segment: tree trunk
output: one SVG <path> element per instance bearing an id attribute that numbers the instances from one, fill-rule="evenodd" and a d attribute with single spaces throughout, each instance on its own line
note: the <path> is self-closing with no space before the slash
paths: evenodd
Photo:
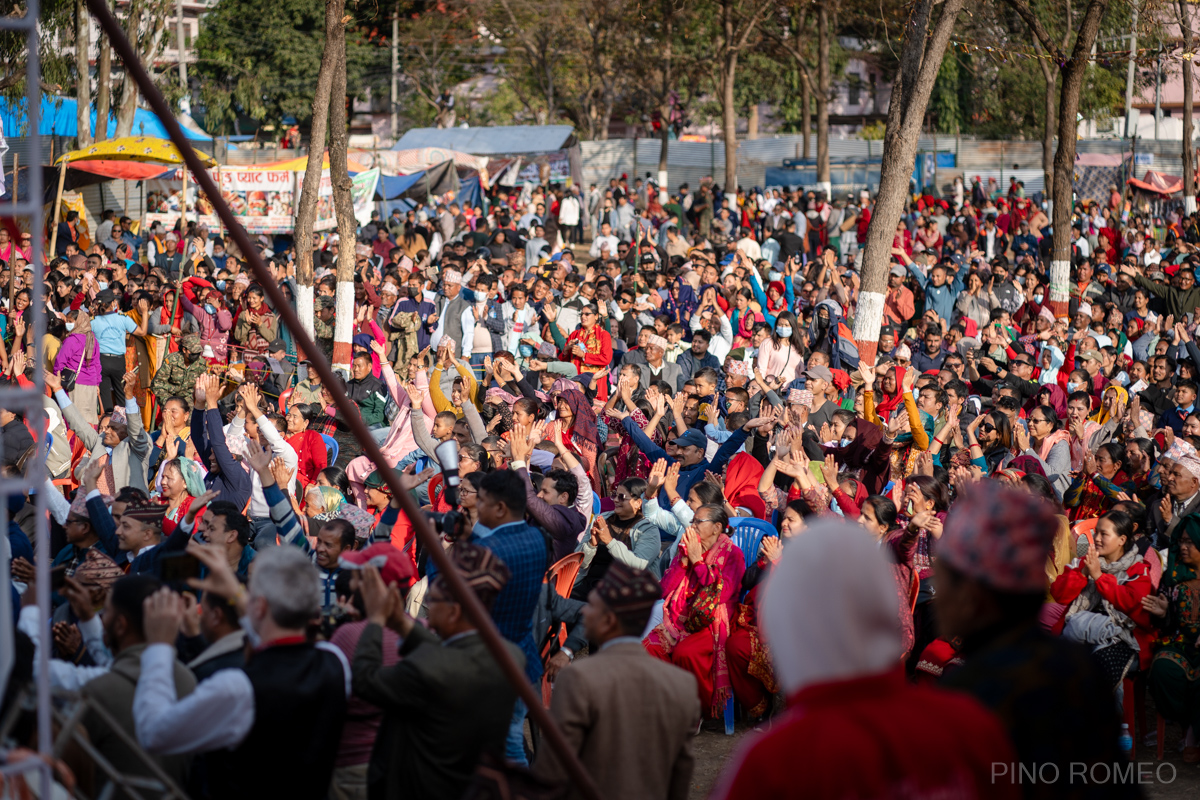
<path id="1" fill-rule="evenodd" d="M 1053 164 L 1054 132 L 1056 125 L 1055 105 L 1056 83 L 1056 70 L 1044 57 L 1039 59 L 1045 81 L 1044 108 L 1043 149 L 1042 160 L 1044 175 L 1045 192 L 1047 199 L 1053 199 Z M 1040 48 L 1036 49 L 1041 52 Z"/>
<path id="2" fill-rule="evenodd" d="M 934 0 L 918 0 L 913 10 L 901 52 L 899 68 L 890 103 L 882 157 L 880 185 L 868 230 L 862 266 L 862 285 L 854 330 L 861 361 L 867 364 L 875 364 L 893 238 L 902 213 L 914 164 L 921 126 L 943 56 L 963 0 L 944 0 L 942 11 L 930 35 L 928 29 Z"/>
<path id="3" fill-rule="evenodd" d="M 97 121 L 94 138 L 97 142 L 107 140 L 108 132 L 111 97 L 111 45 L 108 37 L 102 31 L 98 40 L 97 91 Z M 110 1 L 109 6 L 113 7 Z"/>
<path id="4" fill-rule="evenodd" d="M 729 49 L 723 57 L 722 66 L 722 129 L 725 153 L 725 169 L 724 192 L 732 196 L 736 196 L 737 184 L 737 152 L 738 144 L 736 134 L 737 111 L 734 99 L 734 82 L 738 58 L 737 52 Z"/>
<path id="5" fill-rule="evenodd" d="M 81 148 L 86 147 L 92 143 L 90 116 L 91 106 L 90 66 L 89 61 L 90 34 L 89 19 L 84 0 L 75 0 L 75 57 L 77 77 L 76 93 L 77 107 L 77 146 Z"/>
<path id="6" fill-rule="evenodd" d="M 809 139 L 811 128 L 811 94 L 809 90 L 809 82 L 806 76 L 802 75 L 801 86 L 801 99 L 802 109 L 801 132 L 803 153 L 802 158 L 807 160 L 809 156 Z"/>
<path id="7" fill-rule="evenodd" d="M 131 135 L 139 93 L 137 84 L 129 70 L 125 70 L 125 74 L 122 84 L 121 101 L 117 111 L 115 139 Z M 143 0 L 132 0 L 129 6 L 125 27 L 126 37 L 140 55 L 144 52 L 142 43 L 144 35 L 141 30 L 141 20 L 145 4 Z"/>
<path id="8" fill-rule="evenodd" d="M 667 191 L 669 141 L 672 108 L 671 101 L 671 94 L 673 87 L 673 15 L 670 3 L 664 3 L 664 33 L 662 79 L 659 102 L 660 128 L 660 151 L 657 175 L 661 194 Z"/>
<path id="9" fill-rule="evenodd" d="M 1196 209 L 1195 165 L 1193 160 L 1194 152 L 1192 140 L 1193 136 L 1193 82 L 1192 59 L 1184 58 L 1182 64 L 1184 101 L 1182 122 L 1183 126 L 1182 161 L 1184 188 L 1184 214 L 1193 214 Z M 1180 19 L 1183 42 L 1183 52 L 1190 53 L 1192 46 L 1192 30 L 1189 3 L 1185 0 L 1179 0 Z"/>
<path id="10" fill-rule="evenodd" d="M 829 104 L 831 89 L 831 74 L 829 62 L 830 40 L 830 25 L 826 2 L 818 2 L 817 22 L 818 26 L 818 83 L 816 95 L 817 113 L 817 180 L 823 187 L 827 197 L 831 200 L 829 149 Z"/>
<path id="11" fill-rule="evenodd" d="M 1077 121 L 1080 94 L 1090 63 L 1091 51 L 1109 0 L 1090 0 L 1079 27 L 1070 56 L 1066 58 L 1065 49 L 1057 47 L 1025 0 L 1008 0 L 1044 48 L 1060 62 L 1061 89 L 1057 115 L 1058 123 L 1058 144 L 1053 163 L 1052 195 L 1055 199 L 1052 211 L 1053 243 L 1050 272 L 1049 310 L 1058 318 L 1067 317 L 1070 297 L 1069 293 L 1071 244 L 1071 220 L 1073 208 L 1073 172 L 1076 153 Z"/>
<path id="12" fill-rule="evenodd" d="M 302 327 L 311 339 L 314 334 L 314 317 L 313 256 L 312 240 L 329 119 L 331 89 L 334 76 L 336 54 L 329 44 L 330 31 L 339 24 L 344 8 L 342 0 L 327 0 L 325 17 L 326 42 L 318 74 L 314 99 L 308 156 L 308 166 L 305 172 L 297 208 L 295 235 L 296 248 L 297 310 Z"/>
<path id="13" fill-rule="evenodd" d="M 351 186 L 352 182 L 348 172 L 348 143 L 346 109 L 346 66 L 345 23 L 342 17 L 343 0 L 329 0 L 330 4 L 337 4 L 339 8 L 338 19 L 333 38 L 327 36 L 326 47 L 334 50 L 335 66 L 329 106 L 330 146 L 329 150 L 331 181 L 340 245 L 336 268 L 336 311 L 334 329 L 333 368 L 349 374 L 352 357 L 351 342 L 354 330 L 354 275 L 356 262 L 357 224 L 354 214 Z"/>

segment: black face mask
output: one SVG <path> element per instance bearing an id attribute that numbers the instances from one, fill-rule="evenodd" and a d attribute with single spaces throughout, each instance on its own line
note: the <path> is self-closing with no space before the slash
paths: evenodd
<path id="1" fill-rule="evenodd" d="M 823 331 L 828 329 L 830 325 L 830 321 L 828 317 L 817 316 L 817 329 Z"/>

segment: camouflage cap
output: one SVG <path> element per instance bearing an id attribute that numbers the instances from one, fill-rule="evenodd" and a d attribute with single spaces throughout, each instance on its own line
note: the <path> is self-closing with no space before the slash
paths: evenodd
<path id="1" fill-rule="evenodd" d="M 335 298 L 327 296 L 318 296 L 315 302 L 317 309 L 334 308 L 336 304 Z"/>
<path id="2" fill-rule="evenodd" d="M 182 350 L 191 354 L 199 354 L 203 349 L 203 345 L 200 338 L 197 334 L 186 334 L 182 336 L 180 344 Z"/>

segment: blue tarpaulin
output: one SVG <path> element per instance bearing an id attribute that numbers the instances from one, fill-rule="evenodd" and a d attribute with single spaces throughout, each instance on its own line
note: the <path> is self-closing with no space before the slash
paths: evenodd
<path id="1" fill-rule="evenodd" d="M 472 207 L 482 206 L 482 196 L 480 179 L 478 175 L 460 181 L 460 190 L 456 198 L 456 202 L 462 207 Z"/>
<path id="2" fill-rule="evenodd" d="M 76 99 L 49 95 L 42 95 L 39 135 L 50 136 L 77 137 Z M 14 137 L 28 135 L 27 101 L 23 98 L 17 101 L 0 98 L 0 118 L 6 136 Z M 131 135 L 156 137 L 165 139 L 169 138 L 165 127 L 153 112 L 140 108 L 136 110 Z M 185 136 L 192 141 L 211 141 L 212 137 L 185 124 L 181 124 Z M 108 129 L 111 137 L 116 129 L 116 116 L 110 114 Z M 96 112 L 94 108 L 90 112 L 90 125 L 93 135 L 96 127 Z"/>

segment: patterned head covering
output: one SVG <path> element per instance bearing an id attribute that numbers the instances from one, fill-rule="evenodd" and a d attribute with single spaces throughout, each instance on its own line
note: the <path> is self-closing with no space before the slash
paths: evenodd
<path id="1" fill-rule="evenodd" d="M 751 366 L 750 362 L 742 360 L 734 360 L 729 363 L 728 373 L 731 375 L 746 377 L 750 377 L 751 373 Z"/>
<path id="2" fill-rule="evenodd" d="M 471 543 L 459 542 L 453 548 L 452 557 L 458 570 L 471 589 L 486 603 L 495 598 L 503 589 L 511 577 L 510 571 L 501 559 L 491 550 Z M 439 575 L 438 579 L 445 590 L 444 579 Z"/>
<path id="3" fill-rule="evenodd" d="M 373 515 L 356 505 L 343 502 L 336 510 L 334 517 L 344 519 L 354 527 L 357 540 L 367 540 L 376 526 L 376 521 Z"/>
<path id="4" fill-rule="evenodd" d="M 314 484 L 309 486 L 307 496 L 314 496 L 318 498 L 319 511 L 313 518 L 323 521 L 327 521 L 337 517 L 337 511 L 341 505 L 345 503 L 345 499 L 340 490 L 333 487 L 323 486 Z"/>
<path id="5" fill-rule="evenodd" d="M 127 425 L 128 423 L 127 416 L 124 408 L 120 406 L 114 406 L 110 415 L 110 424 Z"/>
<path id="6" fill-rule="evenodd" d="M 462 281 L 462 274 L 460 271 L 452 269 L 448 269 L 443 272 L 442 277 L 443 284 L 452 285 L 461 285 Z"/>
<path id="7" fill-rule="evenodd" d="M 182 338 L 180 344 L 183 351 L 195 355 L 202 353 L 203 347 L 200 337 L 196 334 L 185 334 Z"/>
<path id="8" fill-rule="evenodd" d="M 197 497 L 205 493 L 204 478 L 204 473 L 196 462 L 190 458 L 178 457 L 176 461 L 187 491 L 193 497 Z"/>
<path id="9" fill-rule="evenodd" d="M 161 526 L 167 510 L 167 505 L 149 501 L 128 504 L 122 517 L 129 517 L 145 524 Z"/>
<path id="10" fill-rule="evenodd" d="M 664 337 L 652 334 L 647 337 L 646 345 L 647 347 L 654 346 L 663 349 L 664 351 L 669 348 L 669 342 Z"/>
<path id="11" fill-rule="evenodd" d="M 1047 588 L 1046 562 L 1060 523 L 1051 505 L 1023 491 L 1017 491 L 997 481 L 986 480 L 976 484 L 951 508 L 944 525 L 944 532 L 939 542 L 939 558 L 952 567 L 996 590 L 1020 593 L 1044 593 Z"/>
<path id="12" fill-rule="evenodd" d="M 600 598 L 618 618 L 630 618 L 635 621 L 642 620 L 647 617 L 655 603 L 662 598 L 662 588 L 660 583 L 649 570 L 633 568 L 620 562 L 614 561 L 594 589 Z"/>
<path id="13" fill-rule="evenodd" d="M 1186 470 L 1195 478 L 1200 479 L 1200 457 L 1194 454 L 1189 454 L 1176 459 L 1176 464 Z"/>
<path id="14" fill-rule="evenodd" d="M 86 507 L 86 492 L 81 491 L 77 491 L 69 510 L 69 515 L 73 515 L 90 521 L 90 516 Z M 106 507 L 110 507 L 114 501 L 113 496 L 106 494 L 102 494 L 100 499 L 105 503 Z"/>
<path id="15" fill-rule="evenodd" d="M 89 588 L 95 588 L 106 589 L 124 574 L 122 570 L 111 557 L 104 553 L 97 547 L 92 547 L 88 551 L 84 561 L 76 569 L 72 577 L 80 583 Z"/>

